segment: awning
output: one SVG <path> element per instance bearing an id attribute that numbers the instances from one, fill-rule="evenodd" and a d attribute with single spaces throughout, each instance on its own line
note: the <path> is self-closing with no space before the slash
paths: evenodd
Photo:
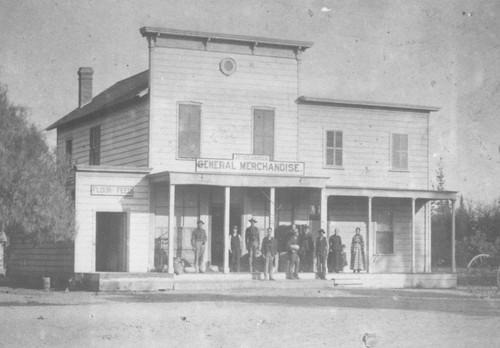
<path id="1" fill-rule="evenodd" d="M 409 198 L 429 200 L 457 200 L 457 191 L 443 191 L 423 190 L 403 189 L 381 188 L 369 188 L 347 187 L 330 187 L 326 187 L 326 196 L 358 196 L 369 197 L 392 198 Z"/>
<path id="2" fill-rule="evenodd" d="M 162 172 L 149 175 L 151 184 L 160 183 L 166 183 L 176 185 L 203 185 L 231 187 L 297 187 L 324 188 L 329 177 L 280 176 L 250 175 L 218 174 L 195 173 L 173 172 Z"/>

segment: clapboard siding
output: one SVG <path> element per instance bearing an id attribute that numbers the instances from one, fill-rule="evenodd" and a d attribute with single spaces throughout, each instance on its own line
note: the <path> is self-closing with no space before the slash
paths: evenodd
<path id="1" fill-rule="evenodd" d="M 330 177 L 329 184 L 339 186 L 387 187 L 394 188 L 428 189 L 428 155 L 427 114 L 407 111 L 391 111 L 387 110 L 325 106 L 299 105 L 299 161 L 305 161 L 306 175 L 316 175 Z M 409 144 L 409 168 L 408 172 L 391 171 L 390 159 L 391 133 L 399 133 L 408 134 Z M 335 130 L 343 132 L 343 168 L 326 168 L 324 164 L 324 154 L 326 130 Z"/>
<path id="2" fill-rule="evenodd" d="M 14 277 L 32 276 L 47 277 L 67 277 L 73 273 L 74 269 L 74 246 L 73 242 L 51 242 L 33 243 L 27 239 L 19 238 L 10 238 L 8 268 L 10 274 Z"/>
<path id="3" fill-rule="evenodd" d="M 412 259 L 411 221 L 412 217 L 411 210 L 411 199 L 373 199 L 373 218 L 375 223 L 379 214 L 384 214 L 391 211 L 393 215 L 394 249 L 394 255 L 377 255 L 372 266 L 373 273 L 383 273 L 392 272 L 396 273 L 403 272 L 410 272 Z M 424 264 L 424 252 L 423 248 L 424 242 L 423 235 L 423 231 L 425 227 L 423 216 L 417 212 L 415 216 L 415 247 L 416 252 L 415 256 L 417 271 L 422 273 Z M 377 224 L 373 224 L 374 232 Z"/>
<path id="4" fill-rule="evenodd" d="M 149 181 L 144 174 L 123 173 L 87 172 L 76 171 L 76 190 L 75 194 L 76 218 L 78 229 L 75 245 L 78 251 L 75 260 L 75 272 L 91 272 L 95 271 L 96 212 L 127 212 L 128 249 L 128 272 L 148 272 L 149 242 L 149 216 L 150 196 Z M 133 197 L 115 196 L 101 196 L 91 195 L 91 185 L 132 186 L 134 190 Z"/>
<path id="5" fill-rule="evenodd" d="M 100 165 L 106 165 L 148 167 L 149 139 L 149 102 L 145 101 L 140 104 L 128 107 L 111 113 L 105 116 L 69 127 L 62 127 L 57 130 L 57 146 L 59 158 L 64 158 L 65 154 L 65 144 L 67 139 L 72 139 L 73 145 L 73 164 L 89 164 L 89 129 L 94 126 L 101 125 L 101 154 Z"/>
<path id="6" fill-rule="evenodd" d="M 372 220 L 371 227 L 375 238 L 377 217 L 390 211 L 393 215 L 394 255 L 376 255 L 375 248 L 373 256 L 368 254 L 368 244 L 371 242 L 367 236 L 368 206 L 368 197 L 354 197 L 334 196 L 329 199 L 329 212 L 328 237 L 334 233 L 334 229 L 338 228 L 342 241 L 346 246 L 347 259 L 350 263 L 350 250 L 352 238 L 356 227 L 360 227 L 362 236 L 365 242 L 365 253 L 367 260 L 372 260 L 371 269 L 372 273 L 410 272 L 412 247 L 411 234 L 411 201 L 407 199 L 391 199 L 373 198 L 372 203 Z M 425 234 L 425 206 L 419 206 L 415 218 L 416 272 L 424 272 Z"/>
<path id="7" fill-rule="evenodd" d="M 181 171 L 195 171 L 193 160 L 176 160 L 177 149 L 178 103 L 185 102 L 201 103 L 201 158 L 231 158 L 233 153 L 248 154 L 253 153 L 253 107 L 267 107 L 275 109 L 275 160 L 297 160 L 297 108 L 295 103 L 297 88 L 297 63 L 295 59 L 255 56 L 242 54 L 176 49 L 156 46 L 152 57 L 151 68 L 151 120 L 152 124 L 151 139 L 152 152 L 150 166 L 156 171 L 170 170 Z M 235 59 L 237 66 L 236 72 L 230 76 L 223 75 L 219 69 L 220 60 L 227 57 Z"/>

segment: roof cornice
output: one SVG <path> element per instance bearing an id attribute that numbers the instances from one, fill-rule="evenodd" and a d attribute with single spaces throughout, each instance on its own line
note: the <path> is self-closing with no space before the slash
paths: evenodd
<path id="1" fill-rule="evenodd" d="M 343 107 L 363 108 L 374 109 L 401 110 L 407 111 L 424 112 L 435 112 L 440 110 L 439 107 L 415 105 L 405 104 L 383 103 L 363 101 L 351 101 L 335 99 L 325 98 L 310 97 L 306 96 L 302 96 L 297 99 L 298 104 L 310 104 L 329 105 Z"/>
<path id="2" fill-rule="evenodd" d="M 227 34 L 202 32 L 196 31 L 190 31 L 166 28 L 154 27 L 146 27 L 148 26 L 140 28 L 140 32 L 144 37 L 157 36 L 166 36 L 190 38 L 196 38 L 208 40 L 213 40 L 239 42 L 254 44 L 262 44 L 296 49 L 302 51 L 312 47 L 313 43 L 311 42 L 268 38 Z"/>

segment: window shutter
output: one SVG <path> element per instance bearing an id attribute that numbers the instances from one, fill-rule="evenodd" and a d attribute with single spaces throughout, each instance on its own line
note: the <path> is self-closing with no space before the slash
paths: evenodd
<path id="1" fill-rule="evenodd" d="M 266 110 L 254 109 L 254 131 L 253 136 L 254 142 L 254 154 L 259 155 L 264 155 L 269 156 L 271 161 L 274 157 L 274 110 Z"/>
<path id="2" fill-rule="evenodd" d="M 392 167 L 395 168 L 400 168 L 399 151 L 400 143 L 399 134 L 393 134 L 392 139 Z"/>

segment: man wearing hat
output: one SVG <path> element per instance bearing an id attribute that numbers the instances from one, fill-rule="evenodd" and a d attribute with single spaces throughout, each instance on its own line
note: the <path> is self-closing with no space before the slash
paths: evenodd
<path id="1" fill-rule="evenodd" d="M 251 225 L 246 229 L 245 233 L 245 237 L 246 247 L 248 251 L 249 255 L 249 264 L 250 272 L 253 272 L 253 268 L 257 250 L 258 250 L 260 243 L 259 229 L 254 224 L 258 222 L 252 217 L 249 221 Z"/>
<path id="2" fill-rule="evenodd" d="M 262 246 L 262 253 L 265 257 L 264 280 L 268 279 L 273 281 L 275 280 L 273 276 L 274 270 L 274 260 L 276 256 L 277 252 L 276 240 L 272 235 L 272 228 L 268 226 L 267 231 L 267 236 L 263 239 Z"/>
<path id="3" fill-rule="evenodd" d="M 205 269 L 203 265 L 203 261 L 204 253 L 207 241 L 207 233 L 203 228 L 204 222 L 201 220 L 197 220 L 197 228 L 193 230 L 192 234 L 191 243 L 195 254 L 194 261 L 195 268 L 196 272 L 200 272 L 203 273 Z"/>
<path id="4" fill-rule="evenodd" d="M 316 246 L 317 268 L 317 274 L 320 279 L 326 279 L 326 265 L 328 253 L 329 246 L 327 240 L 325 236 L 325 232 L 322 228 L 319 231 L 319 236 L 317 237 Z"/>

